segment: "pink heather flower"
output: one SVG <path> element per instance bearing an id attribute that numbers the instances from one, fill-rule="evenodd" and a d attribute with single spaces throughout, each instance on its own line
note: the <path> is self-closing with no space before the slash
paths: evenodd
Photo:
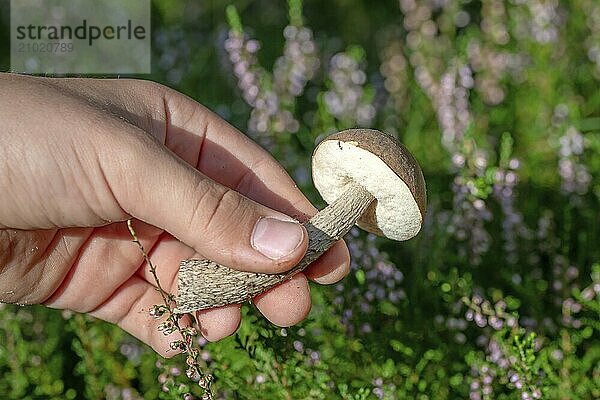
<path id="1" fill-rule="evenodd" d="M 465 151 L 465 135 L 468 129 L 473 123 L 469 102 L 469 93 L 476 83 L 470 66 L 458 59 L 451 43 L 438 34 L 437 20 L 431 17 L 435 10 L 445 11 L 450 5 L 446 2 L 418 2 L 414 0 L 400 0 L 400 7 L 404 15 L 404 26 L 408 33 L 406 41 L 410 52 L 409 60 L 414 69 L 415 79 L 429 98 L 434 107 L 442 134 L 442 144 L 451 156 L 453 164 L 452 172 L 456 174 L 453 186 L 454 197 L 452 215 L 448 230 L 460 244 L 459 255 L 469 260 L 472 264 L 477 265 L 490 246 L 491 238 L 485 227 L 485 222 L 491 219 L 491 215 L 484 200 L 476 196 L 472 179 L 484 176 L 487 168 L 487 155 L 481 151 Z"/>
<path id="2" fill-rule="evenodd" d="M 595 78 L 600 81 L 600 4 L 595 1 L 586 1 L 581 3 L 586 19 L 586 24 L 589 31 L 589 36 L 585 39 L 584 44 L 587 50 L 588 59 L 595 64 Z"/>
<path id="3" fill-rule="evenodd" d="M 531 235 L 531 233 L 523 221 L 523 215 L 515 208 L 515 190 L 518 183 L 518 175 L 516 169 L 519 165 L 518 159 L 510 159 L 506 166 L 502 166 L 498 168 L 494 177 L 493 192 L 494 198 L 499 202 L 503 215 L 502 228 L 503 246 L 506 256 L 506 260 L 511 264 L 516 264 L 518 260 L 518 242 L 520 238 L 528 239 Z"/>
<path id="4" fill-rule="evenodd" d="M 559 2 L 534 0 L 531 0 L 524 3 L 529 7 L 530 16 L 527 20 L 530 36 L 537 42 L 543 44 L 549 44 L 557 41 L 559 33 L 559 28 L 563 21 L 561 20 L 558 9 Z"/>
<path id="5" fill-rule="evenodd" d="M 293 25 L 288 25 L 284 30 L 285 43 L 284 50 L 284 54 L 276 60 L 273 72 L 275 89 L 280 95 L 283 101 L 291 101 L 302 94 L 306 85 L 314 76 L 319 67 L 319 60 L 317 52 L 317 47 L 313 40 L 312 30 L 303 26 L 298 27 Z"/>
<path id="6" fill-rule="evenodd" d="M 351 56 L 345 53 L 337 53 L 330 60 L 330 64 L 328 74 L 330 81 L 330 89 L 324 93 L 325 104 L 328 110 L 333 116 L 342 121 L 349 126 L 369 126 L 375 117 L 375 109 L 373 105 L 365 99 L 364 92 L 364 86 L 366 82 L 366 76 L 358 61 Z"/>
<path id="7" fill-rule="evenodd" d="M 585 146 L 583 137 L 579 131 L 571 125 L 560 138 L 559 159 L 559 174 L 561 178 L 561 186 L 564 191 L 569 194 L 575 193 L 581 195 L 586 194 L 591 183 L 592 178 L 585 165 L 580 160 L 584 151 Z"/>
<path id="8" fill-rule="evenodd" d="M 302 352 L 304 351 L 304 346 L 302 342 L 297 340 L 296 339 L 293 343 L 293 346 L 296 351 L 301 353 Z"/>
<path id="9" fill-rule="evenodd" d="M 299 123 L 294 117 L 291 111 L 294 107 L 295 99 L 302 94 L 307 83 L 314 75 L 318 69 L 319 63 L 316 45 L 313 40 L 312 32 L 309 28 L 302 26 L 289 25 L 284 30 L 285 43 L 284 48 L 284 54 L 276 60 L 272 75 L 259 65 L 256 54 L 260 47 L 260 43 L 256 40 L 248 40 L 244 34 L 232 29 L 224 45 L 233 67 L 233 71 L 238 80 L 238 85 L 246 102 L 252 109 L 248 126 L 251 131 L 262 135 L 283 132 L 296 132 L 299 128 Z"/>
<path id="10" fill-rule="evenodd" d="M 378 248 L 376 244 L 376 236 L 367 234 L 366 240 L 361 240 L 358 228 L 353 228 L 346 239 L 351 255 L 352 262 L 350 268 L 353 272 L 360 270 L 364 272 L 366 291 L 361 291 L 356 287 L 352 287 L 345 290 L 346 285 L 342 283 L 336 285 L 336 290 L 341 293 L 335 298 L 334 303 L 342 313 L 340 318 L 349 333 L 372 331 L 375 327 L 371 325 L 366 326 L 362 323 L 355 326 L 354 316 L 355 312 L 361 315 L 368 315 L 374 311 L 371 303 L 376 299 L 387 299 L 391 302 L 397 304 L 407 296 L 401 285 L 405 275 L 389 260 L 389 255 Z"/>

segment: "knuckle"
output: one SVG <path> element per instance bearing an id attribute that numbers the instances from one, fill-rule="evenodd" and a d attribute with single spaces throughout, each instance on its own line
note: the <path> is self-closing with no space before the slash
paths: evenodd
<path id="1" fill-rule="evenodd" d="M 167 87 L 159 83 L 150 80 L 140 79 L 126 79 L 122 80 L 119 80 L 125 84 L 130 85 L 140 91 L 146 94 L 153 95 L 161 95 L 165 93 L 168 89 Z"/>
<path id="2" fill-rule="evenodd" d="M 247 212 L 247 205 L 242 196 L 238 193 L 231 189 L 225 188 L 223 191 L 213 198 L 213 202 L 209 207 L 209 213 L 205 221 L 205 227 L 207 231 L 214 232 L 215 238 L 220 239 L 234 232 L 238 229 L 238 224 L 243 220 L 244 216 Z"/>
<path id="3" fill-rule="evenodd" d="M 200 183 L 196 193 L 198 193 L 198 201 L 195 206 L 190 221 L 190 229 L 196 229 L 200 226 L 204 231 L 212 233 L 207 240 L 212 241 L 221 241 L 239 229 L 239 225 L 242 221 L 248 212 L 248 203 L 239 193 L 229 188 L 217 186 L 204 181 Z"/>

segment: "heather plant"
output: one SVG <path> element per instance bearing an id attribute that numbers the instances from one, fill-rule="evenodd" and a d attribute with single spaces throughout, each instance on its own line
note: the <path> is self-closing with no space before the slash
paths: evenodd
<path id="1" fill-rule="evenodd" d="M 183 91 L 221 115 L 271 152 L 318 208 L 325 206 L 310 182 L 310 156 L 316 144 L 329 133 L 352 127 L 372 127 L 394 134 L 416 155 L 427 181 L 428 208 L 422 232 L 409 242 L 393 243 L 354 229 L 345 237 L 353 259 L 348 276 L 336 285 L 311 287 L 313 306 L 308 319 L 294 327 L 281 328 L 268 323 L 250 303 L 242 305 L 242 324 L 236 334 L 214 344 L 204 340 L 190 315 L 175 314 L 173 297 L 156 282 L 165 302 L 139 312 L 162 320 L 161 330 L 173 334 L 173 358 L 164 359 L 118 328 L 85 315 L 33 306 L 0 305 L 0 393 L 2 398 L 215 399 L 279 398 L 288 399 L 588 399 L 600 397 L 600 188 L 600 6 L 594 1 L 512 1 L 402 0 L 398 2 L 232 1 L 176 2 L 153 1 L 154 68 L 151 78 Z M 4 27 L 8 24 L 6 10 L 0 2 Z M 162 268 L 145 255 L 151 270 Z"/>

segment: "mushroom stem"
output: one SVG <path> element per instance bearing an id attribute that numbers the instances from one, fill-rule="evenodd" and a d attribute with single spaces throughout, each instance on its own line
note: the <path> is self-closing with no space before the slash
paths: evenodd
<path id="1" fill-rule="evenodd" d="M 304 224 L 309 236 L 309 242 L 307 252 L 297 265 L 287 272 L 279 274 L 269 274 L 240 271 L 221 265 L 209 260 L 190 259 L 181 261 L 178 278 L 178 294 L 176 300 L 176 311 L 182 313 L 244 302 L 271 288 L 301 271 L 320 256 L 347 233 L 361 216 L 374 199 L 373 195 L 359 184 L 354 182 L 349 184 L 341 196 L 334 202 L 319 212 Z"/>

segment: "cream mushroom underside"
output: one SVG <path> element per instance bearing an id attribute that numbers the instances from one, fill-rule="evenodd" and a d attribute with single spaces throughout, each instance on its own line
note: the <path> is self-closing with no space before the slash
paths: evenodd
<path id="1" fill-rule="evenodd" d="M 332 203 L 343 193 L 346 186 L 352 181 L 360 184 L 376 198 L 377 202 L 376 211 L 376 222 L 379 228 L 386 237 L 396 240 L 406 240 L 411 238 L 419 232 L 422 224 L 422 216 L 418 206 L 410 190 L 403 180 L 390 169 L 387 164 L 374 154 L 356 146 L 351 142 L 346 142 L 335 140 L 327 140 L 320 144 L 313 157 L 313 177 L 314 185 L 327 203 Z"/>

